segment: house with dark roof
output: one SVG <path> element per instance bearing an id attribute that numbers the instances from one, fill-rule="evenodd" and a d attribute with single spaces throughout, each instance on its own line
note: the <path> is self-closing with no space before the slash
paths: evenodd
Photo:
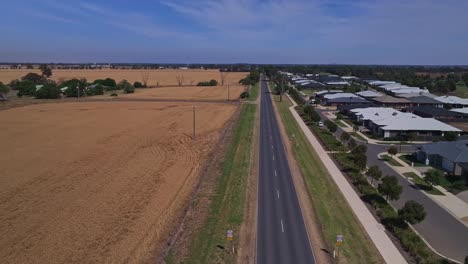
<path id="1" fill-rule="evenodd" d="M 378 105 L 384 107 L 389 107 L 399 109 L 405 108 L 411 106 L 411 102 L 408 99 L 404 98 L 397 98 L 392 96 L 386 95 L 382 96 L 381 96 L 370 99 L 372 101 Z"/>
<path id="2" fill-rule="evenodd" d="M 434 167 L 443 169 L 445 171 L 454 175 L 468 177 L 468 140 L 458 140 L 460 141 L 446 142 L 438 142 L 420 146 L 416 155 L 417 159 L 421 161 Z"/>
<path id="3" fill-rule="evenodd" d="M 406 112 L 412 113 L 421 117 L 430 118 L 434 118 L 444 122 L 468 122 L 468 114 L 461 113 L 453 111 L 452 111 L 442 108 L 426 105 L 424 106 L 416 106 L 405 109 Z"/>
<path id="4" fill-rule="evenodd" d="M 413 97 L 406 98 L 406 99 L 411 102 L 412 106 L 430 106 L 442 108 L 443 106 L 443 104 L 439 101 L 429 97 L 422 95 Z"/>
<path id="5" fill-rule="evenodd" d="M 361 108 L 362 109 L 373 107 L 378 107 L 377 105 L 373 103 L 368 101 L 367 103 L 358 104 L 342 105 L 337 106 L 337 110 L 342 114 L 346 115 L 350 115 L 351 114 L 350 111 L 352 110 Z"/>

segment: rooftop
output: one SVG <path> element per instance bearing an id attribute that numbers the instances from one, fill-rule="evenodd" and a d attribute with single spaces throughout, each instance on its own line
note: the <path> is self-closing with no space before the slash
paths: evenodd
<path id="1" fill-rule="evenodd" d="M 440 117 L 464 117 L 464 114 L 455 112 L 456 111 L 452 111 L 442 108 L 431 106 L 425 105 L 427 106 L 417 106 L 409 108 L 406 109 L 406 111 L 415 113 L 416 114 L 422 114 L 427 116 Z M 468 112 L 466 115 L 467 119 L 468 117 Z"/>
<path id="2" fill-rule="evenodd" d="M 369 90 L 365 90 L 367 91 L 363 91 L 356 93 L 356 94 L 362 97 L 367 97 L 367 98 L 383 96 L 383 94 L 375 91 Z"/>
<path id="3" fill-rule="evenodd" d="M 343 91 L 341 90 L 324 90 L 322 91 L 317 92 L 314 94 L 319 95 L 328 94 L 339 93 L 343 93 Z"/>
<path id="4" fill-rule="evenodd" d="M 468 116 L 468 108 L 462 108 L 458 109 L 452 109 L 451 111 L 460 113 L 465 114 L 467 114 Z"/>
<path id="5" fill-rule="evenodd" d="M 441 96 L 439 97 L 433 98 L 445 104 L 453 104 L 464 105 L 468 105 L 468 99 L 464 99 L 456 96 Z"/>
<path id="6" fill-rule="evenodd" d="M 406 99 L 413 103 L 424 104 L 441 104 L 441 102 L 429 97 L 420 95 L 419 96 L 411 97 Z"/>
<path id="7" fill-rule="evenodd" d="M 378 97 L 371 99 L 379 103 L 409 103 L 409 101 L 407 99 L 403 98 L 398 98 L 391 96 L 386 95 Z"/>
<path id="8" fill-rule="evenodd" d="M 324 95 L 324 98 L 328 100 L 332 99 L 341 98 L 351 98 L 355 97 L 360 98 L 360 97 L 352 93 L 337 93 L 333 94 L 328 94 Z"/>
<path id="9" fill-rule="evenodd" d="M 465 163 L 468 162 L 468 140 L 458 140 L 460 141 L 446 142 L 438 142 L 426 145 L 422 145 L 420 149 L 430 155 L 435 154 L 439 155 L 447 159 L 457 163 L 461 162 Z"/>
<path id="10" fill-rule="evenodd" d="M 350 103 L 359 104 L 370 103 L 370 102 L 363 98 L 359 97 L 338 97 L 340 98 L 328 99 L 327 102 L 330 103 Z"/>

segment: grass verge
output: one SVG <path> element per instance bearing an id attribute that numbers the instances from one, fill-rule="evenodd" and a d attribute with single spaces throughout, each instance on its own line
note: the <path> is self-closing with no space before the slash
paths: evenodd
<path id="1" fill-rule="evenodd" d="M 360 140 L 364 142 L 368 142 L 369 141 L 356 132 L 351 132 L 350 135 L 353 135 L 351 136 L 355 137 Z"/>
<path id="2" fill-rule="evenodd" d="M 234 232 L 234 238 L 233 245 L 238 248 L 238 235 L 243 218 L 243 214 L 246 195 L 246 186 L 250 172 L 253 140 L 253 132 L 255 124 L 256 105 L 242 104 L 238 123 L 233 133 L 233 141 L 224 160 L 222 173 L 217 184 L 215 194 L 212 198 L 212 202 L 210 206 L 208 218 L 201 229 L 196 232 L 192 240 L 189 256 L 186 263 L 235 263 L 235 255 L 227 253 L 231 246 L 226 240 L 226 231 L 231 228 Z"/>
<path id="3" fill-rule="evenodd" d="M 423 179 L 417 175 L 413 172 L 406 172 L 408 173 L 404 173 L 403 175 L 408 178 L 411 178 L 413 183 L 419 188 L 424 191 L 425 191 L 430 194 L 437 195 L 444 195 L 444 194 L 435 188 L 434 188 L 428 183 Z"/>
<path id="4" fill-rule="evenodd" d="M 292 144 L 293 149 L 293 153 L 301 169 L 307 189 L 311 195 L 315 210 L 329 247 L 332 248 L 337 234 L 343 234 L 346 241 L 342 248 L 342 252 L 346 259 L 347 263 L 380 263 L 382 260 L 377 250 L 367 236 L 342 195 L 338 188 L 333 181 L 328 175 L 328 171 L 321 162 L 317 154 L 313 149 L 289 110 L 289 104 L 286 99 L 279 103 L 276 95 L 275 101 L 285 126 L 290 141 L 293 140 L 292 134 L 297 144 Z"/>
<path id="5" fill-rule="evenodd" d="M 402 165 L 398 162 L 388 155 L 382 155 L 383 160 L 390 164 L 392 166 L 399 167 L 403 167 L 403 165 Z"/>
<path id="6" fill-rule="evenodd" d="M 413 163 L 415 167 L 423 167 L 428 166 L 423 163 L 419 161 L 415 158 L 413 154 L 405 154 L 407 155 L 403 155 L 399 156 L 399 158 L 409 165 L 411 166 L 412 164 Z"/>
<path id="7" fill-rule="evenodd" d="M 260 84 L 258 83 L 253 86 L 252 87 L 249 94 L 249 98 L 246 100 L 251 101 L 255 101 L 257 99 L 259 90 L 259 86 Z"/>

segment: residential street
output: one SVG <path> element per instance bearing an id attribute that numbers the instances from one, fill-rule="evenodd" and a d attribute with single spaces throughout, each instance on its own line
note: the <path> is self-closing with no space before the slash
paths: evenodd
<path id="1" fill-rule="evenodd" d="M 368 149 L 367 154 L 367 160 L 368 166 L 377 165 L 379 166 L 384 175 L 395 175 L 403 187 L 403 191 L 399 200 L 390 202 L 395 208 L 401 208 L 407 200 L 413 200 L 423 205 L 427 214 L 426 219 L 422 222 L 414 226 L 420 235 L 439 253 L 450 258 L 463 262 L 464 258 L 468 255 L 468 228 L 430 198 L 401 176 L 383 161 L 377 159 L 377 154 L 387 151 L 389 145 L 367 144 Z M 414 151 L 416 146 L 402 146 L 402 152 Z M 316 109 L 324 121 L 327 117 L 322 113 L 328 110 Z M 338 130 L 335 134 L 339 137 L 344 130 L 338 126 Z"/>

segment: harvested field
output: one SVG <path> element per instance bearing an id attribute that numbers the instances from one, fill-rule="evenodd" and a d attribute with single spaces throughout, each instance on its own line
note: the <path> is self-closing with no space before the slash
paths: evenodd
<path id="1" fill-rule="evenodd" d="M 123 98 L 134 98 L 143 99 L 147 98 L 158 99 L 163 99 L 167 100 L 171 99 L 184 100 L 227 100 L 228 92 L 228 86 L 206 87 L 192 86 L 194 87 L 169 87 L 159 88 L 141 89 L 137 89 L 134 94 L 128 94 L 120 96 Z M 239 99 L 240 94 L 244 91 L 244 86 L 230 86 L 229 88 L 230 100 Z"/>
<path id="2" fill-rule="evenodd" d="M 192 122 L 192 105 L 180 103 L 130 102 L 83 102 L 34 105 L 0 111 L 0 121 L 6 129 L 0 130 L 0 136 L 5 139 L 0 150 L 0 234 L 0 263 L 137 263 L 152 262 L 154 255 L 163 245 L 169 231 L 177 222 L 199 178 L 199 172 L 218 139 L 222 129 L 239 106 L 220 104 L 197 104 L 197 141 L 191 140 Z"/>
<path id="3" fill-rule="evenodd" d="M 183 79 L 183 85 L 196 85 L 198 82 L 207 81 L 214 79 L 221 83 L 221 73 L 217 70 L 135 70 L 112 70 L 108 69 L 106 70 L 53 70 L 53 75 L 51 78 L 57 81 L 75 78 L 85 78 L 90 82 L 99 79 L 112 78 L 118 81 L 125 79 L 132 83 L 136 81 L 142 82 L 142 73 L 148 73 L 148 85 L 155 86 L 159 83 L 159 86 L 178 86 L 178 81 L 177 79 L 180 75 Z M 40 73 L 40 71 L 36 69 L 32 70 L 22 69 L 0 69 L 0 81 L 4 83 L 8 83 L 14 79 L 18 79 L 30 72 Z M 247 76 L 248 73 L 244 72 L 233 72 L 228 74 L 227 72 L 225 84 L 238 84 L 239 80 Z"/>

